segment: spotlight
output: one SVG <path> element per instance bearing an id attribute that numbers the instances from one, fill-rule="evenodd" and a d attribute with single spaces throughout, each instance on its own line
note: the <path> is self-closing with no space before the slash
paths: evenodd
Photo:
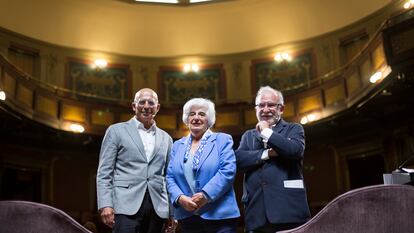
<path id="1" fill-rule="evenodd" d="M 5 101 L 6 99 L 6 93 L 2 90 L 0 90 L 0 99 L 1 101 Z"/>
<path id="2" fill-rule="evenodd" d="M 382 72 L 379 71 L 375 73 L 370 77 L 369 81 L 372 83 L 375 83 L 380 80 L 383 76 Z"/>
<path id="3" fill-rule="evenodd" d="M 85 129 L 84 128 L 81 124 L 73 123 L 72 122 L 69 127 L 72 132 L 77 133 L 83 133 Z"/>

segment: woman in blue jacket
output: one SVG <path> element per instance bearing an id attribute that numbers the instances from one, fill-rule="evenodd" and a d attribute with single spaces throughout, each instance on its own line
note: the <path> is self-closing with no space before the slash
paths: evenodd
<path id="1" fill-rule="evenodd" d="M 215 114 L 214 103 L 207 99 L 199 98 L 195 98 L 188 101 L 183 108 L 183 122 L 188 126 L 190 133 L 187 137 L 184 137 L 174 143 L 171 153 L 170 160 L 167 172 L 167 187 L 174 210 L 174 217 L 180 222 L 182 233 L 199 233 L 236 232 L 237 223 L 237 219 L 240 215 L 235 196 L 233 185 L 236 173 L 236 162 L 234 152 L 232 148 L 234 142 L 229 134 L 211 132 L 210 128 L 215 124 Z"/>

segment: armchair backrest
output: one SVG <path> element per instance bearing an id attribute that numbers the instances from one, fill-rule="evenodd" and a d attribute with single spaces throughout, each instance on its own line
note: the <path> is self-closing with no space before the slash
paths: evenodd
<path id="1" fill-rule="evenodd" d="M 414 232 L 414 186 L 404 185 L 376 185 L 353 190 L 339 196 L 332 201 L 310 220 L 301 226 L 291 230 L 281 231 L 284 233 L 410 233 Z"/>
<path id="2" fill-rule="evenodd" d="M 64 212 L 60 210 L 50 206 L 38 203 L 23 201 L 0 201 L 0 233 L 51 233 L 91 233 L 89 231 Z"/>

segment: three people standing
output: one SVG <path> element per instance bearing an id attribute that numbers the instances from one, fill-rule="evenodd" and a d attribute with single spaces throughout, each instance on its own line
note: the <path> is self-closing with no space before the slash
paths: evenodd
<path id="1" fill-rule="evenodd" d="M 132 107 L 136 115 L 127 122 L 115 124 L 109 127 L 102 143 L 97 178 L 98 206 L 103 222 L 112 228 L 114 233 L 161 232 L 170 215 L 179 221 L 183 233 L 210 233 L 223 232 L 236 233 L 237 219 L 240 215 L 233 186 L 237 169 L 244 173 L 243 195 L 242 199 L 245 209 L 245 222 L 246 232 L 273 232 L 292 228 L 301 225 L 310 218 L 302 172 L 303 155 L 305 147 L 305 139 L 303 127 L 299 124 L 286 122 L 281 118 L 284 108 L 283 95 L 269 86 L 260 88 L 256 97 L 256 114 L 258 121 L 256 128 L 245 132 L 242 137 L 239 148 L 234 153 L 232 136 L 224 133 L 212 132 L 210 128 L 215 124 L 215 114 L 214 103 L 207 99 L 199 98 L 190 99 L 184 106 L 182 119 L 189 129 L 189 135 L 178 140 L 172 146 L 172 139 L 167 133 L 156 127 L 154 118 L 160 108 L 157 95 L 153 90 L 145 88 L 137 92 Z M 174 229 L 174 221 L 170 218 L 167 229 Z"/>

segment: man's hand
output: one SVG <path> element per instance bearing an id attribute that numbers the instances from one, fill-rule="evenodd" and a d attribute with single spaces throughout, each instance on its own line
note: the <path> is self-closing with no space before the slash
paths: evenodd
<path id="1" fill-rule="evenodd" d="M 182 208 L 183 207 L 186 210 L 191 212 L 192 211 L 196 211 L 194 210 L 198 209 L 198 205 L 189 197 L 184 195 L 181 195 L 178 200 L 178 202 Z"/>
<path id="2" fill-rule="evenodd" d="M 271 148 L 269 149 L 268 150 L 268 157 L 270 158 L 274 158 L 278 156 L 278 153 L 274 150 Z"/>
<path id="3" fill-rule="evenodd" d="M 270 128 L 269 123 L 266 121 L 259 121 L 256 125 L 256 129 L 260 132 L 265 129 L 268 128 Z"/>
<path id="4" fill-rule="evenodd" d="M 112 228 L 115 222 L 114 217 L 115 219 L 115 214 L 113 208 L 111 207 L 105 207 L 100 210 L 100 215 L 102 222 L 111 228 Z"/>
<path id="5" fill-rule="evenodd" d="M 178 224 L 177 220 L 174 220 L 176 219 L 170 217 L 167 221 L 166 225 L 165 223 L 164 233 L 175 233 L 176 228 Z"/>
<path id="6" fill-rule="evenodd" d="M 195 193 L 192 197 L 191 200 L 197 204 L 199 210 L 202 206 L 203 206 L 208 203 L 208 201 L 205 196 L 204 196 L 202 192 L 197 192 L 199 193 Z"/>

